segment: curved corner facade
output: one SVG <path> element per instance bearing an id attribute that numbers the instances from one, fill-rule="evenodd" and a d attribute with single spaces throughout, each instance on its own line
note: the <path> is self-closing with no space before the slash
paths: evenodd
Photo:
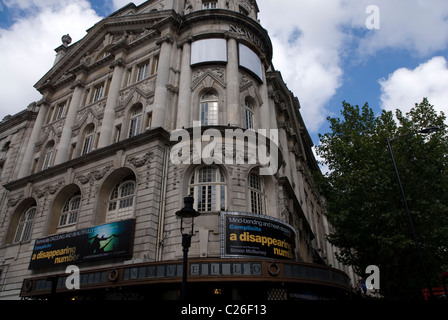
<path id="1" fill-rule="evenodd" d="M 325 239 L 331 228 L 326 216 L 323 199 L 315 187 L 312 176 L 319 169 L 312 153 L 312 143 L 300 113 L 299 100 L 293 96 L 272 64 L 272 45 L 267 32 L 257 20 L 258 6 L 254 0 L 203 1 L 199 0 L 152 0 L 137 6 L 131 3 L 94 25 L 83 39 L 71 45 L 67 39 L 58 48 L 54 66 L 34 85 L 43 98 L 22 112 L 0 122 L 1 171 L 0 258 L 0 299 L 49 297 L 113 299 L 117 297 L 179 299 L 182 268 L 180 222 L 175 213 L 183 207 L 183 198 L 189 195 L 194 197 L 194 208 L 202 214 L 195 221 L 195 232 L 189 254 L 189 289 L 202 299 L 232 298 L 291 299 L 345 298 L 351 291 L 353 273 L 334 258 L 336 250 Z M 79 267 L 80 289 L 66 288 L 67 266 Z"/>

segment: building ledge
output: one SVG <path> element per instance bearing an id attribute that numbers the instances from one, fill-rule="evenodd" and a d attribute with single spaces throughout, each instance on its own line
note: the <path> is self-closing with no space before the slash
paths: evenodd
<path id="1" fill-rule="evenodd" d="M 117 151 L 121 150 L 125 150 L 146 144 L 150 141 L 160 140 L 167 145 L 169 144 L 169 132 L 160 127 L 158 128 L 152 129 L 133 137 L 118 142 L 111 145 L 91 152 L 85 155 L 54 166 L 42 171 L 38 172 L 17 180 L 12 181 L 2 186 L 9 191 L 12 191 L 25 186 L 29 183 L 35 183 L 52 177 L 59 174 L 64 173 L 69 169 L 83 166 L 116 154 Z"/>

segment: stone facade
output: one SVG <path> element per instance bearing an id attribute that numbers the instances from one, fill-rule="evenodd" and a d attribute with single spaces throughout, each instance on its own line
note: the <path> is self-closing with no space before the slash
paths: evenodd
<path id="1" fill-rule="evenodd" d="M 84 38 L 72 45 L 68 36 L 63 37 L 63 44 L 58 49 L 54 66 L 34 85 L 42 94 L 42 100 L 29 106 L 26 110 L 0 123 L 0 156 L 2 188 L 0 192 L 0 298 L 18 298 L 24 279 L 64 272 L 64 267 L 39 270 L 27 270 L 36 239 L 130 218 L 136 219 L 132 255 L 125 260 L 106 260 L 82 265 L 83 270 L 124 265 L 134 263 L 171 261 L 182 258 L 179 225 L 175 212 L 183 207 L 183 198 L 191 193 L 195 195 L 196 210 L 199 202 L 207 205 L 195 221 L 195 234 L 190 252 L 190 258 L 219 258 L 221 250 L 220 211 L 255 212 L 281 220 L 293 226 L 296 231 L 296 257 L 298 261 L 333 266 L 352 275 L 349 269 L 341 265 L 334 257 L 335 249 L 324 238 L 331 228 L 327 220 L 323 200 L 313 183 L 313 172 L 320 172 L 311 150 L 312 143 L 300 113 L 300 103 L 287 88 L 279 72 L 272 68 L 272 47 L 268 34 L 257 21 L 258 7 L 254 0 L 203 1 L 199 0 L 152 0 L 137 6 L 129 4 L 90 28 Z M 169 136 L 176 129 L 192 130 L 195 121 L 209 121 L 204 128 L 214 128 L 221 132 L 228 128 L 277 130 L 280 163 L 274 175 L 259 176 L 260 163 L 206 165 L 202 164 L 174 164 L 169 157 L 174 143 Z M 192 182 L 203 170 L 222 179 L 212 186 L 221 189 L 221 196 Z M 243 51 L 257 57 L 255 65 L 244 65 Z M 124 208 L 114 209 L 112 199 L 115 194 Z M 260 190 L 250 191 L 252 179 L 260 182 Z M 211 40 L 216 40 L 217 48 L 210 48 Z M 261 199 L 255 210 L 254 197 Z M 218 200 L 220 207 L 213 207 Z M 225 51 L 219 52 L 221 44 Z"/>

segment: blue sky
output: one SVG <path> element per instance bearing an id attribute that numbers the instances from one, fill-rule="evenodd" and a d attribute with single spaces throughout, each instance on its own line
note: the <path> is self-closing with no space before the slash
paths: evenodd
<path id="1" fill-rule="evenodd" d="M 437 110 L 448 112 L 448 0 L 258 0 L 260 22 L 268 31 L 274 46 L 274 67 L 280 71 L 289 88 L 300 100 L 302 107 L 301 112 L 315 144 L 319 143 L 317 134 L 329 131 L 326 117 L 339 115 L 343 99 L 352 104 L 363 105 L 366 101 L 379 114 L 382 109 L 407 111 L 416 103 L 427 97 Z M 69 33 L 75 42 L 81 39 L 92 25 L 129 2 L 128 0 L 0 0 L 0 98 L 0 119 L 9 114 L 14 114 L 26 108 L 29 103 L 40 99 L 40 95 L 32 86 L 51 68 L 55 55 L 54 49 L 61 44 L 61 35 Z M 368 5 L 375 5 L 379 14 L 379 29 L 368 29 L 365 22 L 372 17 L 373 12 L 365 12 Z M 144 0 L 136 0 L 135 4 L 142 4 Z"/>

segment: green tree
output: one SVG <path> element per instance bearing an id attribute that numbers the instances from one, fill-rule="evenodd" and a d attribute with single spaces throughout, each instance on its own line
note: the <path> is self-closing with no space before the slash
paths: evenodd
<path id="1" fill-rule="evenodd" d="M 344 100 L 340 118 L 328 118 L 330 125 L 330 132 L 319 136 L 321 142 L 316 151 L 324 160 L 330 171 L 325 176 L 317 177 L 318 182 L 327 199 L 328 216 L 334 227 L 334 232 L 328 236 L 329 241 L 340 249 L 338 259 L 346 264 L 353 266 L 356 273 L 366 278 L 365 270 L 368 265 L 377 265 L 380 269 L 380 291 L 386 299 L 409 299 L 418 298 L 422 288 L 426 287 L 425 281 L 411 232 L 397 180 L 386 141 L 387 137 L 402 136 L 392 142 L 392 147 L 423 256 L 433 286 L 440 286 L 440 275 L 448 266 L 448 146 L 446 118 L 443 113 L 438 114 L 426 98 L 408 113 L 404 114 L 397 109 L 395 119 L 393 113 L 384 111 L 377 117 L 367 103 L 362 107 L 349 105 Z M 438 126 L 440 131 L 429 135 L 414 134 L 423 128 Z"/>

